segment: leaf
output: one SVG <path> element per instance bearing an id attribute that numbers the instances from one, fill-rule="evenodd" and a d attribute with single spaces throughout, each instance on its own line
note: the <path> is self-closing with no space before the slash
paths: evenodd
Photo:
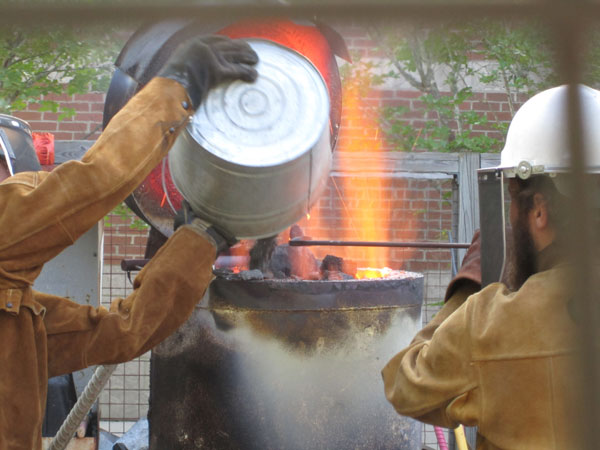
<path id="1" fill-rule="evenodd" d="M 123 43 L 118 34 L 108 29 L 46 28 L 42 27 L 30 28 L 6 27 L 0 31 L 0 103 L 2 112 L 7 113 L 24 108 L 28 102 L 37 102 L 44 96 L 51 93 L 60 93 L 64 90 L 70 94 L 86 93 L 93 89 L 107 86 L 115 59 Z M 58 106 L 46 98 L 41 104 L 42 111 L 58 111 Z"/>

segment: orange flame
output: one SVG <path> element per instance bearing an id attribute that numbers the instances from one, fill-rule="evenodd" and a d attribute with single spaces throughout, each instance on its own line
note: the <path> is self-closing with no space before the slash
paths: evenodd
<path id="1" fill-rule="evenodd" d="M 350 82 L 344 93 L 344 107 L 349 116 L 348 127 L 346 134 L 348 144 L 341 149 L 339 156 L 355 154 L 359 152 L 369 152 L 375 159 L 369 158 L 369 174 L 361 167 L 352 167 L 344 158 L 340 159 L 341 170 L 349 175 L 340 178 L 346 203 L 353 208 L 344 211 L 346 225 L 342 229 L 342 238 L 348 240 L 374 241 L 389 240 L 388 234 L 390 213 L 389 204 L 386 206 L 383 196 L 384 188 L 384 181 L 380 175 L 384 170 L 382 143 L 378 132 L 379 128 L 376 118 L 370 116 L 365 104 L 364 93 L 360 91 L 359 83 Z M 390 251 L 386 248 L 370 247 L 358 248 L 348 248 L 347 256 L 368 267 L 383 267 L 389 264 Z M 370 278 L 382 276 L 371 271 L 366 271 L 363 277 Z M 370 102 L 375 101 L 371 97 Z"/>
<path id="2" fill-rule="evenodd" d="M 379 91 L 372 91 L 366 96 L 360 84 L 351 78 L 346 80 L 343 93 L 344 113 L 338 144 L 334 157 L 338 162 L 340 171 L 343 175 L 331 179 L 330 198 L 325 200 L 328 218 L 322 217 L 322 212 L 318 201 L 300 224 L 315 239 L 375 241 L 391 240 L 390 231 L 390 223 L 392 215 L 392 200 L 386 195 L 389 191 L 388 182 L 380 175 L 386 172 L 384 158 L 383 137 L 379 132 L 378 118 L 368 110 L 371 105 L 379 105 Z M 384 247 L 312 247 L 311 250 L 319 259 L 330 253 L 355 262 L 360 267 L 386 267 L 390 265 L 392 250 Z M 361 152 L 366 155 L 368 167 L 359 167 L 364 159 L 358 157 Z M 377 273 L 366 273 L 362 277 L 381 277 Z M 357 80 L 362 77 L 358 73 Z"/>

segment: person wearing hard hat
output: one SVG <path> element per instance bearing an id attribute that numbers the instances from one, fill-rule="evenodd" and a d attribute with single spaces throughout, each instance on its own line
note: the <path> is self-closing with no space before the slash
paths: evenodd
<path id="1" fill-rule="evenodd" d="M 513 244 L 511 269 L 507 283 L 494 282 L 481 290 L 480 237 L 477 232 L 458 273 L 447 288 L 445 305 L 430 323 L 419 332 L 410 345 L 392 358 L 382 371 L 386 396 L 399 413 L 439 426 L 454 428 L 461 424 L 478 427 L 477 449 L 572 449 L 581 447 L 581 436 L 577 427 L 577 418 L 582 406 L 578 369 L 576 334 L 578 321 L 570 276 L 573 266 L 567 259 L 569 216 L 563 214 L 566 203 L 574 201 L 567 190 L 570 166 L 568 145 L 567 86 L 561 86 L 536 94 L 520 108 L 510 125 L 500 165 L 495 172 L 508 181 Z M 600 156 L 600 92 L 585 86 L 577 86 L 581 102 L 582 134 L 588 149 L 588 172 L 598 173 Z"/>
<path id="2" fill-rule="evenodd" d="M 257 54 L 244 42 L 216 36 L 194 38 L 180 46 L 161 70 L 110 122 L 100 137 L 81 160 L 64 163 L 51 172 L 19 170 L 4 141 L 1 149 L 0 176 L 0 200 L 2 211 L 0 215 L 0 400 L 0 449 L 23 450 L 41 449 L 41 432 L 48 378 L 78 370 L 91 365 L 124 362 L 146 352 L 177 329 L 189 316 L 212 278 L 212 265 L 218 250 L 227 246 L 226 240 L 208 224 L 187 213 L 179 228 L 135 279 L 133 293 L 125 299 L 114 299 L 109 310 L 80 305 L 67 299 L 36 292 L 32 287 L 44 264 L 72 243 L 126 198 L 162 159 L 210 89 L 224 81 L 241 79 L 250 82 L 256 78 Z"/>

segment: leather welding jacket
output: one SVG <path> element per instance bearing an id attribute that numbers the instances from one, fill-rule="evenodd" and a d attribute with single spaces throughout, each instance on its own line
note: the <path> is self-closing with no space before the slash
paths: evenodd
<path id="1" fill-rule="evenodd" d="M 552 250 L 541 256 L 540 271 L 528 279 L 518 291 L 510 293 L 502 283 L 494 283 L 478 292 L 474 284 L 463 284 L 429 324 L 420 331 L 408 347 L 391 359 L 382 372 L 387 397 L 399 414 L 410 416 L 427 423 L 454 429 L 459 424 L 478 427 L 477 449 L 579 449 L 577 426 L 580 421 L 582 405 L 577 393 L 581 385 L 578 379 L 580 361 L 575 355 L 576 324 L 570 312 L 572 298 L 569 294 L 568 265 L 557 263 Z"/>
<path id="2" fill-rule="evenodd" d="M 31 286 L 45 263 L 71 244 L 123 200 L 163 158 L 193 111 L 186 108 L 190 101 L 184 88 L 174 80 L 156 77 L 115 116 L 97 141 L 81 160 L 64 163 L 50 172 L 24 172 L 8 178 L 0 186 L 0 408 L 0 450 L 41 450 L 41 432 L 48 378 L 81 369 L 90 365 L 124 362 L 146 352 L 174 331 L 188 318 L 212 277 L 212 266 L 216 252 L 213 240 L 185 226 L 180 228 L 136 277 L 132 294 L 124 299 L 114 299 L 109 309 L 81 305 L 67 299 L 34 291 Z"/>

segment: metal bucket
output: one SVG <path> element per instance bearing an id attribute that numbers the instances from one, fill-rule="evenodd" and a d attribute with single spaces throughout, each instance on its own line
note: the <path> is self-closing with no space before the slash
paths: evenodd
<path id="1" fill-rule="evenodd" d="M 235 82 L 215 88 L 192 118 L 191 122 L 175 143 L 169 154 L 169 168 L 176 187 L 190 204 L 197 215 L 229 231 L 239 238 L 260 238 L 274 235 L 296 222 L 306 214 L 325 186 L 332 160 L 329 121 L 329 100 L 326 84 L 316 68 L 306 58 L 292 50 L 270 41 L 248 38 L 249 43 L 259 55 L 258 78 L 254 83 Z"/>
<path id="2" fill-rule="evenodd" d="M 253 281 L 215 279 L 202 302 L 183 326 L 153 350 L 151 363 L 150 424 L 150 449 L 288 450 L 321 449 L 391 449 L 412 450 L 421 448 L 421 424 L 415 420 L 398 415 L 386 400 L 380 371 L 390 358 L 408 344 L 420 327 L 423 292 L 423 275 L 410 273 L 402 279 L 318 281 L 273 280 Z"/>

